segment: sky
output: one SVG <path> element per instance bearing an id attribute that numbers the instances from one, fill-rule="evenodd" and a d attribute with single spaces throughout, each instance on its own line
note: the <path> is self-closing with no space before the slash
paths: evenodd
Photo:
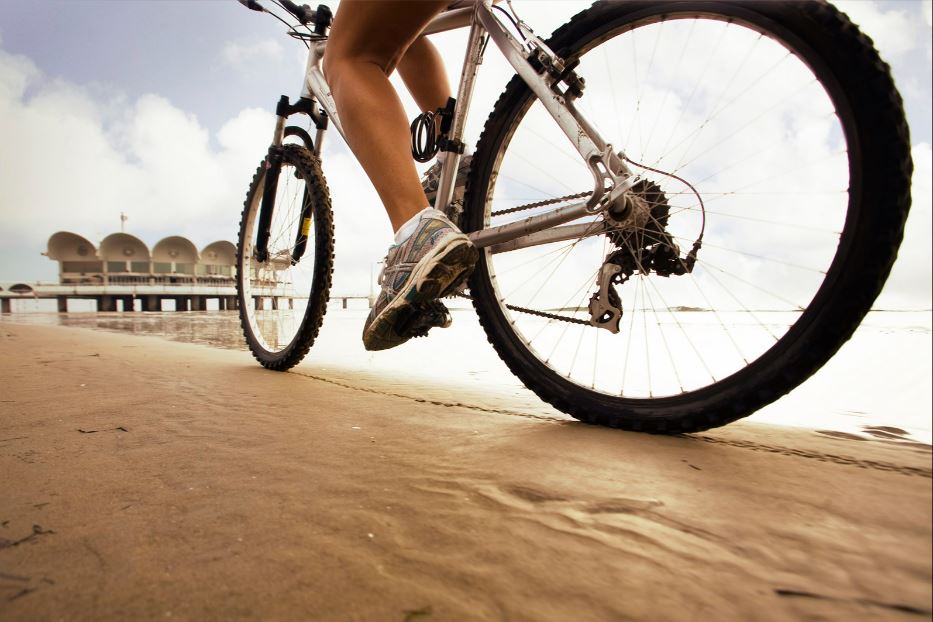
<path id="1" fill-rule="evenodd" d="M 218 239 L 234 240 L 247 185 L 267 146 L 273 125 L 272 111 L 280 93 L 297 97 L 303 72 L 305 47 L 285 35 L 282 25 L 270 17 L 249 11 L 233 0 L 139 0 L 126 2 L 69 0 L 0 1 L 0 281 L 54 281 L 57 277 L 57 264 L 42 256 L 48 236 L 59 230 L 74 231 L 95 242 L 120 228 L 120 212 L 127 214 L 126 230 L 152 246 L 166 235 L 186 235 L 200 248 Z M 879 305 L 897 308 L 931 308 L 931 1 L 851 0 L 838 3 L 872 39 L 890 65 L 906 103 L 916 170 L 913 186 L 914 202 L 901 255 Z M 335 209 L 337 256 L 334 293 L 368 294 L 374 262 L 381 259 L 391 238 L 390 226 L 371 184 L 334 131 L 328 137 L 323 162 Z M 493 103 L 511 74 L 508 68 L 487 53 L 467 130 L 467 143 L 474 143 Z M 543 36 L 587 5 L 579 2 L 528 0 L 514 2 L 518 12 Z M 436 36 L 454 85 L 461 61 L 465 31 Z M 402 95 L 411 118 L 417 113 L 409 97 Z"/>

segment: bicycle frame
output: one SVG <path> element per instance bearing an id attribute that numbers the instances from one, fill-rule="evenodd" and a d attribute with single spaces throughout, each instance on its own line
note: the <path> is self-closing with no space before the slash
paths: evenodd
<path id="1" fill-rule="evenodd" d="M 632 184 L 632 174 L 613 146 L 605 141 L 596 129 L 573 104 L 569 91 L 561 93 L 559 86 L 567 72 L 573 72 L 521 21 L 517 25 L 528 45 L 529 51 L 506 29 L 492 11 L 492 0 L 477 0 L 473 6 L 441 13 L 425 29 L 423 34 L 432 34 L 469 26 L 470 30 L 458 90 L 456 107 L 449 137 L 456 144 L 461 143 L 477 74 L 488 36 L 558 125 L 589 168 L 594 178 L 594 191 L 587 200 L 561 207 L 515 222 L 467 234 L 478 248 L 488 247 L 494 253 L 577 238 L 604 230 L 603 222 L 561 226 L 585 216 L 600 213 L 622 199 Z M 345 137 L 331 92 L 320 66 L 327 41 L 315 41 L 310 44 L 301 97 L 318 102 L 340 135 Z M 444 211 L 453 199 L 455 180 L 461 156 L 456 151 L 450 151 L 441 169 L 435 207 Z M 279 115 L 273 142 L 274 147 L 281 145 L 284 137 L 285 117 Z M 319 124 L 314 144 L 314 151 L 320 156 L 325 129 Z M 561 69 L 560 75 L 533 67 L 532 59 Z"/>

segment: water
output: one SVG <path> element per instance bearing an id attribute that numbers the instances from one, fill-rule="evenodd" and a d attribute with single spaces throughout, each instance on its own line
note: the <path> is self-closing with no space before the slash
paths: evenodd
<path id="1" fill-rule="evenodd" d="M 900 428 L 913 440 L 931 444 L 931 402 L 933 370 L 933 312 L 916 312 L 871 312 L 853 337 L 823 369 L 790 394 L 752 415 L 748 420 L 857 434 L 883 434 L 872 427 Z M 504 408 L 548 416 L 561 416 L 522 386 L 495 354 L 471 309 L 455 309 L 453 328 L 433 331 L 429 339 L 415 339 L 399 348 L 375 354 L 364 350 L 359 337 L 368 310 L 330 308 L 315 346 L 296 370 L 300 373 L 335 379 L 351 384 L 378 383 L 405 394 L 465 403 L 486 408 Z M 16 313 L 2 316 L 2 321 L 33 324 L 55 325 L 138 334 L 229 349 L 245 349 L 237 312 L 208 311 L 204 312 L 120 313 Z"/>

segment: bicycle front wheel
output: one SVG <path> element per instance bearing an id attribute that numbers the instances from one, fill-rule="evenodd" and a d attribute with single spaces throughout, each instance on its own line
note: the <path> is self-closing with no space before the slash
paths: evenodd
<path id="1" fill-rule="evenodd" d="M 574 102 L 617 150 L 621 150 L 639 179 L 631 193 L 639 207 L 633 221 L 615 222 L 606 214 L 585 219 L 587 234 L 572 240 L 511 250 L 487 247 L 470 282 L 470 294 L 489 339 L 511 370 L 542 398 L 583 421 L 648 432 L 671 433 L 700 430 L 733 421 L 778 398 L 812 374 L 849 338 L 878 294 L 896 256 L 909 206 L 910 154 L 902 103 L 888 71 L 868 40 L 837 9 L 823 2 L 643 2 L 598 3 L 555 32 L 548 44 L 586 80 L 583 97 Z M 516 77 L 501 95 L 479 141 L 467 187 L 465 227 L 472 232 L 539 213 L 592 191 L 592 174 L 523 82 Z M 599 326 L 590 303 L 622 312 L 617 333 Z M 616 273 L 598 301 L 599 275 L 606 264 Z M 693 270 L 676 270 L 699 239 Z"/>
<path id="2" fill-rule="evenodd" d="M 305 148 L 290 144 L 284 146 L 270 222 L 266 256 L 260 258 L 256 252 L 267 169 L 265 160 L 259 167 L 248 190 L 240 225 L 237 252 L 237 287 L 241 324 L 250 351 L 264 367 L 282 372 L 298 364 L 307 353 L 316 337 L 326 312 L 333 266 L 333 225 L 331 205 L 327 186 L 317 158 Z"/>

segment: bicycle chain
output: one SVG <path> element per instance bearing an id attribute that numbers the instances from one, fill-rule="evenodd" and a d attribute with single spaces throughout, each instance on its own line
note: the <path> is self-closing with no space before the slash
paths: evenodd
<path id="1" fill-rule="evenodd" d="M 579 193 L 555 198 L 538 202 L 522 205 L 507 209 L 497 211 L 490 213 L 492 217 L 513 213 L 587 197 L 593 194 L 592 190 Z M 506 304 L 507 309 L 548 319 L 583 325 L 590 325 L 589 321 L 578 318 L 567 316 Z M 453 295 L 472 300 L 472 296 L 461 293 L 457 293 Z"/>
<path id="2" fill-rule="evenodd" d="M 585 198 L 593 194 L 592 190 L 579 193 L 533 203 L 497 211 L 490 213 L 492 217 L 503 215 L 536 208 L 572 200 L 581 198 Z"/>
<path id="3" fill-rule="evenodd" d="M 585 325 L 590 325 L 589 321 L 578 318 L 567 316 L 521 307 L 514 305 L 506 304 L 505 307 L 509 310 L 528 314 L 549 319 L 563 321 L 576 324 Z M 454 296 L 473 300 L 473 296 L 458 292 L 451 295 Z"/>

